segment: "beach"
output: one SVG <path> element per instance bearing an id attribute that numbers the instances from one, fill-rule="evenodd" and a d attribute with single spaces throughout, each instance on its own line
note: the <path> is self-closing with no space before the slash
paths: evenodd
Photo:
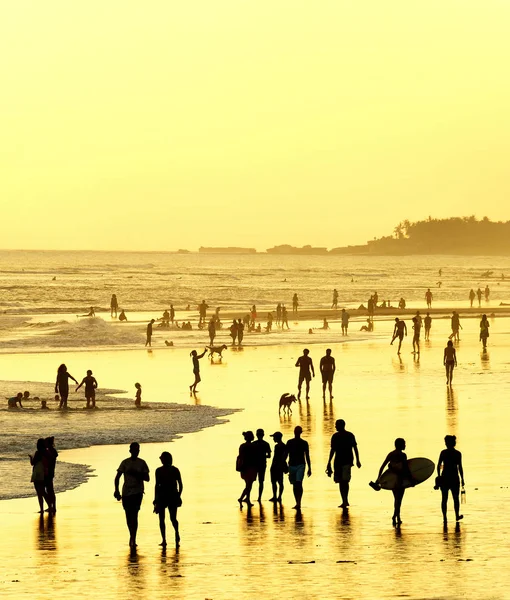
<path id="1" fill-rule="evenodd" d="M 141 454 L 154 474 L 162 449 L 171 451 L 184 481 L 183 506 L 179 511 L 182 542 L 180 550 L 161 550 L 157 518 L 152 512 L 152 482 L 148 484 L 141 513 L 137 555 L 130 555 L 122 507 L 113 498 L 113 480 L 118 463 L 129 454 L 127 445 L 102 445 L 62 451 L 58 461 L 90 467 L 94 476 L 78 487 L 57 495 L 58 515 L 39 519 L 35 497 L 0 501 L 0 510 L 5 536 L 18 541 L 3 547 L 0 574 L 4 597 L 56 598 L 73 594 L 109 598 L 232 598 L 241 592 L 249 597 L 277 595 L 283 598 L 395 598 L 505 598 L 508 581 L 503 569 L 508 557 L 505 541 L 510 525 L 505 516 L 510 499 L 505 468 L 510 455 L 504 399 L 508 391 L 510 321 L 505 318 L 492 319 L 488 353 L 481 353 L 476 320 L 466 323 L 457 349 L 459 364 L 451 391 L 445 384 L 442 355 L 449 330 L 448 320 L 434 320 L 430 343 L 423 342 L 419 360 L 411 353 L 411 337 L 406 338 L 400 360 L 390 342 L 392 321 L 378 323 L 373 338 L 341 338 L 337 327 L 331 332 L 317 332 L 310 352 L 316 367 L 327 346 L 338 360 L 333 402 L 323 402 L 318 378 L 312 382 L 311 398 L 294 405 L 292 417 L 278 417 L 278 397 L 284 392 L 295 392 L 298 377 L 294 364 L 304 345 L 250 346 L 241 351 L 226 350 L 222 363 L 202 360 L 202 380 L 196 400 L 188 395 L 192 376 L 188 349 L 167 348 L 66 352 L 65 361 L 75 378 L 91 367 L 102 388 L 128 390 L 140 379 L 147 402 L 210 406 L 230 412 L 214 426 L 187 433 L 168 443 L 144 443 L 134 427 L 131 432 L 142 443 Z M 243 486 L 234 466 L 243 431 L 263 427 L 267 435 L 280 430 L 287 440 L 298 423 L 310 445 L 313 476 L 305 481 L 302 515 L 296 515 L 290 485 L 286 482 L 282 510 L 273 511 L 268 480 L 261 507 L 240 511 L 236 500 Z M 461 507 L 465 518 L 456 529 L 452 508 L 447 530 L 443 530 L 439 492 L 433 490 L 433 478 L 406 492 L 402 510 L 403 525 L 398 531 L 391 526 L 392 498 L 388 491 L 375 492 L 368 486 L 397 436 L 406 438 L 408 457 L 425 456 L 436 462 L 446 434 L 456 434 L 464 462 L 467 503 Z M 343 418 L 358 440 L 362 469 L 353 468 L 349 515 L 342 514 L 337 486 L 325 474 L 330 439 L 337 418 Z M 0 369 L 14 381 L 51 381 L 62 353 L 0 355 Z M 95 411 L 81 411 L 100 425 L 103 407 Z M 70 396 L 71 406 L 85 405 L 80 393 Z M 64 415 L 51 411 L 57 422 Z M 29 478 L 28 458 L 24 474 Z"/>

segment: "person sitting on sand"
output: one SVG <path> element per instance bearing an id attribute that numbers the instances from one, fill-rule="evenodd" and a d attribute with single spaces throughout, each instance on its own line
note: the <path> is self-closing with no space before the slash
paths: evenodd
<path id="1" fill-rule="evenodd" d="M 453 342 L 450 338 L 447 343 L 447 347 L 445 348 L 444 353 L 443 363 L 445 367 L 446 371 L 446 385 L 452 385 L 454 367 L 457 367 L 457 362 L 456 351 L 453 344 Z"/>
<path id="2" fill-rule="evenodd" d="M 142 392 L 142 387 L 140 383 L 135 383 L 136 392 L 135 401 L 135 406 L 138 408 L 142 407 L 141 406 Z"/>
<path id="3" fill-rule="evenodd" d="M 91 370 L 87 370 L 87 375 L 83 378 L 82 382 L 78 385 L 75 391 L 77 392 L 84 384 L 85 386 L 86 408 L 96 408 L 95 399 L 95 392 L 98 386 L 97 381 L 93 376 Z"/>
<path id="4" fill-rule="evenodd" d="M 91 306 L 88 314 L 87 314 L 83 316 L 90 317 L 95 317 L 95 314 L 94 307 Z"/>
<path id="5" fill-rule="evenodd" d="M 367 321 L 367 325 L 363 325 L 360 329 L 360 331 L 372 332 L 373 330 L 373 323 L 372 319 L 368 318 Z"/>
<path id="6" fill-rule="evenodd" d="M 465 486 L 461 452 L 455 449 L 456 443 L 456 436 L 452 435 L 448 435 L 444 438 L 446 449 L 441 451 L 437 465 L 437 473 L 442 496 L 441 507 L 443 516 L 444 524 L 447 525 L 447 514 L 448 492 L 451 492 L 456 518 L 456 522 L 464 518 L 460 513 L 460 498 L 459 500 L 460 485 Z"/>
<path id="7" fill-rule="evenodd" d="M 20 391 L 15 397 L 12 397 L 8 399 L 8 408 L 18 408 L 18 404 L 19 408 L 23 408 L 22 403 L 23 395 Z"/>
<path id="8" fill-rule="evenodd" d="M 127 322 L 127 318 L 124 310 L 121 310 L 120 314 L 118 318 L 120 322 Z"/>
<path id="9" fill-rule="evenodd" d="M 182 494 L 183 486 L 180 471 L 173 464 L 173 457 L 169 452 L 163 451 L 160 458 L 162 466 L 156 469 L 155 474 L 155 485 L 154 510 L 159 516 L 159 523 L 162 540 L 160 545 L 164 548 L 167 546 L 165 516 L 166 509 L 168 509 L 171 523 L 175 531 L 175 544 L 177 548 L 180 543 L 179 524 L 177 520 L 177 510 L 182 504 Z"/>

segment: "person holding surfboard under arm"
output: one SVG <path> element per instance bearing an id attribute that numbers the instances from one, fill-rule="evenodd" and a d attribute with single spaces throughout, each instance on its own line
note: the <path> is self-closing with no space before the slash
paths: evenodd
<path id="1" fill-rule="evenodd" d="M 464 518 L 460 513 L 460 501 L 459 496 L 461 484 L 464 488 L 464 477 L 461 452 L 455 449 L 456 443 L 456 436 L 452 435 L 447 435 L 444 439 L 446 447 L 440 454 L 437 467 L 438 481 L 442 497 L 441 507 L 443 515 L 444 524 L 447 525 L 447 512 L 448 492 L 451 491 L 456 517 L 456 522 Z"/>

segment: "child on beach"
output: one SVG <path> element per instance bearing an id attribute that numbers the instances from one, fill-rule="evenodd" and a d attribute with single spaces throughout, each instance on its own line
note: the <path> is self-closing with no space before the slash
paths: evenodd
<path id="1" fill-rule="evenodd" d="M 76 393 L 84 384 L 85 386 L 86 408 L 96 408 L 95 401 L 95 391 L 98 386 L 97 380 L 93 376 L 91 370 L 87 370 L 87 375 L 83 379 L 76 389 Z"/>
<path id="2" fill-rule="evenodd" d="M 136 390 L 135 405 L 138 408 L 142 407 L 141 406 L 141 400 L 142 392 L 142 388 L 140 383 L 135 383 L 135 387 L 137 391 Z"/>

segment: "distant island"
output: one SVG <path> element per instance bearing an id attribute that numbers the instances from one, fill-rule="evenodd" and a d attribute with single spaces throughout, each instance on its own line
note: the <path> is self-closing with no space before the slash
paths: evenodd
<path id="1" fill-rule="evenodd" d="M 255 254 L 257 251 L 253 248 L 231 247 L 199 247 L 199 253 L 216 254 Z"/>
<path id="2" fill-rule="evenodd" d="M 272 248 L 267 249 L 266 252 L 270 254 L 290 254 L 313 255 L 321 255 L 328 254 L 328 249 L 325 247 L 313 247 L 309 245 L 304 246 L 300 248 L 288 245 L 280 245 Z"/>

